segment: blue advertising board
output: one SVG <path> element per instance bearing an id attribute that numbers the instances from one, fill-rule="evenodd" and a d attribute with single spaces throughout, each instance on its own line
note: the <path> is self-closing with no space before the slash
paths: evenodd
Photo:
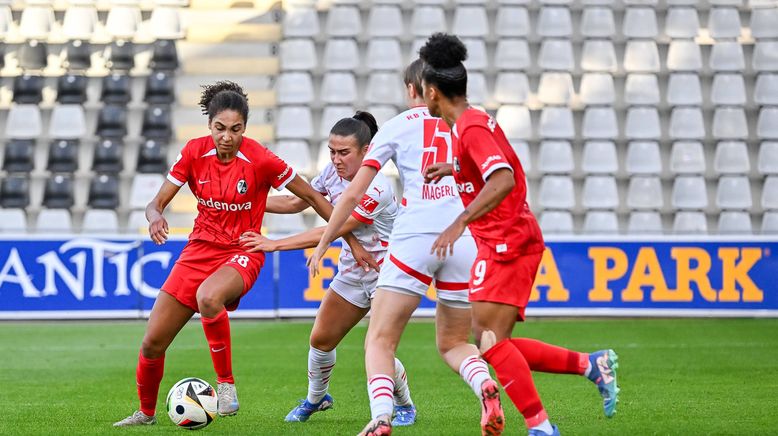
<path id="1" fill-rule="evenodd" d="M 704 239 L 614 239 L 570 238 L 549 240 L 536 278 L 527 315 L 584 316 L 778 316 L 778 282 L 773 278 L 778 269 L 778 258 L 773 254 L 778 247 L 777 239 L 708 237 Z M 113 318 L 135 318 L 147 316 L 160 289 L 186 241 L 173 238 L 161 247 L 139 237 L 63 235 L 59 237 L 32 237 L 0 239 L 0 319 Z M 308 251 L 300 250 L 270 254 L 254 287 L 241 301 L 235 317 L 312 316 L 337 270 L 338 246 L 332 246 L 325 256 L 319 277 L 309 277 L 305 263 Z M 428 315 L 434 313 L 435 290 L 431 287 L 417 314 Z"/>

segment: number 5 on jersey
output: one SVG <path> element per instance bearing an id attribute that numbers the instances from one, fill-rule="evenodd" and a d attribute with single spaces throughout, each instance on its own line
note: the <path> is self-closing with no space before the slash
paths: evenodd
<path id="1" fill-rule="evenodd" d="M 421 166 L 421 173 L 424 174 L 427 166 L 437 163 L 445 163 L 449 161 L 451 137 L 450 130 L 447 124 L 443 120 L 436 118 L 424 120 L 424 145 Z"/>

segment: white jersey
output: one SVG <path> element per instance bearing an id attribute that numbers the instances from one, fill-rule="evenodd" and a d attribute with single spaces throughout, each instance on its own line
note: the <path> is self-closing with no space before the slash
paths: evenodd
<path id="1" fill-rule="evenodd" d="M 391 182 L 382 174 L 378 174 L 351 215 L 356 219 L 364 224 L 352 232 L 364 248 L 373 255 L 378 262 L 382 261 L 387 249 L 389 238 L 392 232 L 393 225 L 398 212 L 398 208 Z M 313 188 L 328 197 L 330 202 L 335 205 L 346 188 L 349 182 L 339 176 L 333 165 L 329 163 L 310 183 Z M 363 281 L 377 280 L 378 274 L 375 270 L 365 273 L 363 269 L 357 266 L 348 245 L 344 243 L 339 260 L 338 270 L 341 277 L 352 280 Z"/>
<path id="2" fill-rule="evenodd" d="M 374 136 L 368 152 L 363 161 L 363 165 L 373 167 L 379 170 L 391 159 L 398 169 L 403 187 L 402 206 L 394 225 L 393 234 L 441 233 L 464 209 L 453 177 L 449 176 L 445 177 L 437 183 L 424 183 L 423 172 L 430 163 L 452 163 L 452 149 L 450 128 L 442 119 L 431 116 L 425 106 L 419 106 L 401 113 L 385 123 Z"/>

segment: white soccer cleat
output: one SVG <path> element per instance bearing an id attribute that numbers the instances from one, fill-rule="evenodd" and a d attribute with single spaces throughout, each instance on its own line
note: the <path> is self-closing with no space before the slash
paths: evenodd
<path id="1" fill-rule="evenodd" d="M 239 406 L 235 385 L 231 383 L 218 383 L 217 389 L 218 405 L 218 416 L 231 416 L 237 414 Z"/>
<path id="2" fill-rule="evenodd" d="M 114 427 L 123 427 L 143 425 L 152 425 L 156 424 L 156 417 L 153 415 L 149 416 L 140 411 L 135 411 L 133 414 L 126 418 L 113 424 Z"/>

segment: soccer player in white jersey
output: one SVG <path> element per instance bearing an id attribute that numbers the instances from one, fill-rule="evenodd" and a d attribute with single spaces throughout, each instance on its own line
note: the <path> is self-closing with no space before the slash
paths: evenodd
<path id="1" fill-rule="evenodd" d="M 308 396 L 285 417 L 287 422 L 305 422 L 315 412 L 332 408 L 333 399 L 328 392 L 330 378 L 336 362 L 336 347 L 345 336 L 369 311 L 379 272 L 363 268 L 356 263 L 348 246 L 344 246 L 339 257 L 338 271 L 323 299 L 311 332 L 308 360 Z M 344 118 L 337 122 L 330 132 L 329 143 L 331 161 L 311 183 L 313 188 L 328 198 L 335 205 L 361 165 L 371 139 L 378 129 L 374 116 L 366 112 L 358 112 L 351 118 Z M 381 173 L 372 180 L 358 205 L 340 228 L 338 235 L 352 233 L 379 265 L 384 261 L 390 235 L 398 209 L 391 182 Z M 272 240 L 252 232 L 244 234 L 242 245 L 250 247 L 249 252 L 262 251 L 271 252 L 315 247 L 324 232 L 324 226 L 281 239 Z M 416 409 L 411 399 L 404 367 L 399 360 L 395 359 L 394 390 L 388 393 L 388 400 L 394 402 L 395 417 L 392 423 L 397 426 L 412 425 L 415 421 Z M 272 213 L 298 213 L 308 207 L 307 203 L 292 195 L 269 197 L 266 211 Z"/>
<path id="2" fill-rule="evenodd" d="M 366 340 L 366 365 L 372 420 L 361 433 L 365 435 L 389 435 L 392 429 L 389 418 L 392 411 L 391 397 L 385 394 L 395 390 L 394 354 L 406 324 L 433 282 L 437 290 L 438 303 L 436 313 L 437 347 L 444 361 L 468 383 L 482 404 L 482 434 L 499 434 L 504 422 L 498 389 L 476 347 L 468 342 L 471 326 L 470 306 L 468 302 L 469 272 L 476 254 L 476 246 L 469 232 L 456 241 L 455 255 L 442 260 L 429 253 L 429 247 L 445 228 L 445 223 L 462 212 L 463 208 L 453 178 L 445 177 L 436 184 L 424 184 L 423 172 L 428 165 L 451 161 L 451 140 L 449 127 L 443 120 L 431 116 L 423 102 L 421 82 L 422 62 L 418 59 L 406 69 L 404 78 L 410 109 L 398 115 L 384 124 L 375 137 L 360 169 L 335 206 L 326 230 L 308 265 L 315 274 L 321 257 L 384 164 L 391 158 L 399 170 L 404 190 L 401 208 L 390 239 L 388 258 L 381 267 Z"/>

